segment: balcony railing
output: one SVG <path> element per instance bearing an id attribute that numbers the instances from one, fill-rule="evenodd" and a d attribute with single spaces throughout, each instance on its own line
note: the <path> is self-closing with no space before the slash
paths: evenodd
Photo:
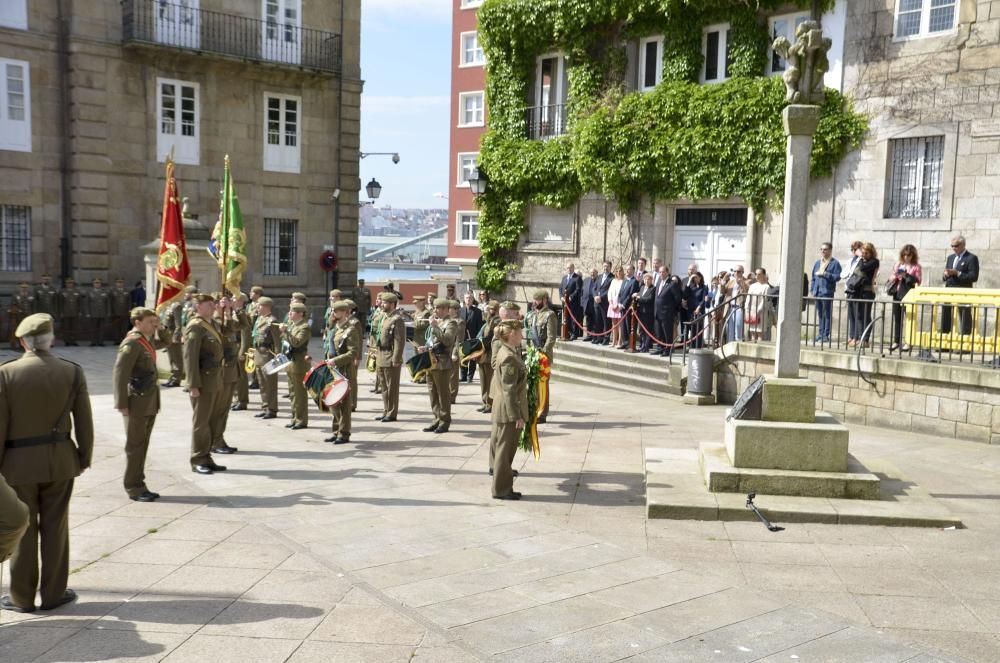
<path id="1" fill-rule="evenodd" d="M 333 33 L 298 27 L 294 22 L 285 22 L 283 17 L 268 18 L 264 20 L 194 8 L 191 1 L 141 0 L 122 0 L 123 20 L 123 41 L 127 44 L 148 44 L 218 55 L 253 62 L 270 63 L 335 74 L 341 72 L 341 36 Z"/>
<path id="2" fill-rule="evenodd" d="M 555 105 L 545 105 L 526 108 L 526 119 L 527 137 L 533 140 L 549 138 L 565 134 L 567 129 L 566 124 L 567 109 L 563 103 Z"/>

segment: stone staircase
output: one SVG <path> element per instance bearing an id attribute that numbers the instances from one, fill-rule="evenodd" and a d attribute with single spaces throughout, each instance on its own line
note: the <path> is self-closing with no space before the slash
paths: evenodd
<path id="1" fill-rule="evenodd" d="M 680 357 L 675 357 L 673 366 L 664 358 L 647 354 L 633 353 L 580 341 L 569 342 L 559 340 L 556 344 L 552 379 L 556 382 L 613 387 L 626 392 L 650 395 L 658 394 L 681 397 L 686 379 L 686 367 L 680 366 Z"/>

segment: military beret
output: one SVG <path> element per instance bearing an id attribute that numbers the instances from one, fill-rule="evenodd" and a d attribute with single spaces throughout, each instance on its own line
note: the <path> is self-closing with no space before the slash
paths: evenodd
<path id="1" fill-rule="evenodd" d="M 269 297 L 265 296 L 261 296 L 257 301 L 257 305 L 268 306 L 273 306 L 273 299 Z"/>
<path id="2" fill-rule="evenodd" d="M 357 307 L 356 303 L 353 300 L 349 299 L 344 299 L 343 302 L 347 304 L 350 308 L 352 310 L 356 309 Z"/>
<path id="3" fill-rule="evenodd" d="M 15 337 L 20 338 L 42 335 L 53 332 L 53 320 L 52 316 L 46 313 L 37 313 L 28 316 L 20 322 L 15 331 Z"/>
<path id="4" fill-rule="evenodd" d="M 345 310 L 350 311 L 351 309 L 350 304 L 343 300 L 335 302 L 332 306 L 333 311 L 340 311 Z"/>
<path id="5" fill-rule="evenodd" d="M 329 292 L 329 296 L 334 297 L 343 297 L 343 292 L 339 289 L 334 289 Z"/>
<path id="6" fill-rule="evenodd" d="M 520 311 L 520 306 L 515 302 L 508 300 L 501 303 L 501 308 L 508 310 L 515 311 Z"/>
<path id="7" fill-rule="evenodd" d="M 184 292 L 187 294 L 193 294 L 198 292 L 198 288 L 193 285 L 189 285 L 184 288 Z"/>
<path id="8" fill-rule="evenodd" d="M 434 300 L 434 308 L 450 308 L 450 300 L 445 298 L 439 297 Z"/>
<path id="9" fill-rule="evenodd" d="M 446 284 L 446 290 L 453 291 L 455 290 L 456 286 L 453 284 Z"/>
<path id="10" fill-rule="evenodd" d="M 378 293 L 377 298 L 380 301 L 385 301 L 387 296 L 391 296 L 390 295 L 394 296 L 394 294 L 387 291 L 383 291 Z"/>
<path id="11" fill-rule="evenodd" d="M 115 281 L 115 283 L 124 283 L 124 279 L 122 278 L 116 278 Z"/>
<path id="12" fill-rule="evenodd" d="M 102 279 L 100 278 L 94 278 L 92 281 L 92 283 L 103 283 Z"/>
<path id="13" fill-rule="evenodd" d="M 456 300 L 452 299 L 450 300 L 449 301 L 449 306 L 453 309 L 459 309 L 461 306 L 460 302 Z"/>
<path id="14" fill-rule="evenodd" d="M 412 298 L 413 302 L 422 301 L 420 302 L 425 302 L 427 298 L 423 295 L 417 295 Z"/>
<path id="15" fill-rule="evenodd" d="M 548 300 L 550 296 L 549 292 L 543 289 L 539 289 L 534 292 L 533 297 L 534 300 Z"/>
<path id="16" fill-rule="evenodd" d="M 130 320 L 142 320 L 152 316 L 156 316 L 156 312 L 146 307 L 135 307 L 130 312 Z"/>
<path id="17" fill-rule="evenodd" d="M 489 300 L 487 306 L 493 308 L 499 308 L 500 306 L 500 302 L 496 300 Z"/>
<path id="18" fill-rule="evenodd" d="M 505 320 L 500 323 L 499 322 L 499 326 L 505 328 L 509 330 L 521 330 L 523 327 L 523 323 L 519 320 Z"/>
<path id="19" fill-rule="evenodd" d="M 74 278 L 67 278 L 63 281 L 67 284 L 71 283 L 75 284 L 76 282 Z"/>
<path id="20" fill-rule="evenodd" d="M 215 298 L 211 295 L 206 293 L 198 293 L 192 298 L 196 303 L 215 302 Z"/>
<path id="21" fill-rule="evenodd" d="M 30 287 L 30 284 L 26 282 L 21 282 L 19 285 L 19 287 Z"/>
<path id="22" fill-rule="evenodd" d="M 251 291 L 250 289 L 251 294 L 263 294 L 264 290 L 263 287 L 259 286 L 252 286 Z"/>
<path id="23" fill-rule="evenodd" d="M 290 307 L 290 312 L 308 313 L 308 310 L 305 304 L 300 302 L 294 302 Z"/>
<path id="24" fill-rule="evenodd" d="M 399 300 L 395 294 L 386 292 L 388 293 L 383 293 L 382 300 L 387 303 L 397 304 Z"/>
<path id="25" fill-rule="evenodd" d="M 249 301 L 249 297 L 246 293 L 242 292 L 241 292 L 237 295 L 236 299 L 244 301 Z"/>
<path id="26" fill-rule="evenodd" d="M 292 299 L 298 299 L 303 301 L 304 302 L 307 298 L 305 294 L 300 292 L 293 292 L 291 296 Z"/>

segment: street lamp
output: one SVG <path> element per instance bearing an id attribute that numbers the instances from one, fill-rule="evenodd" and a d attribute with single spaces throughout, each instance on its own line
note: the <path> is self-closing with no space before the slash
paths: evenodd
<path id="1" fill-rule="evenodd" d="M 392 160 L 394 164 L 398 164 L 400 161 L 400 156 L 398 152 L 359 152 L 359 158 L 363 159 L 369 156 L 391 156 Z"/>
<path id="2" fill-rule="evenodd" d="M 489 180 L 485 171 L 477 167 L 472 170 L 468 180 L 472 194 L 477 197 L 482 195 L 486 192 Z"/>
<path id="3" fill-rule="evenodd" d="M 379 182 L 373 177 L 371 181 L 366 186 L 366 191 L 372 205 L 374 205 L 375 201 L 379 198 L 382 188 Z"/>

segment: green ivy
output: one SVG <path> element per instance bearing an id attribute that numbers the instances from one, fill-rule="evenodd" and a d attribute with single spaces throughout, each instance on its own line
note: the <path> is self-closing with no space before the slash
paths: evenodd
<path id="1" fill-rule="evenodd" d="M 654 200 L 740 198 L 756 209 L 781 204 L 774 198 L 784 190 L 785 152 L 781 113 L 784 105 L 784 84 L 779 77 L 762 77 L 769 54 L 769 33 L 759 12 L 788 4 L 780 0 L 486 0 L 479 13 L 479 34 L 489 63 L 486 90 L 491 126 L 482 139 L 479 162 L 490 178 L 490 186 L 477 203 L 481 212 L 478 238 L 482 256 L 476 277 L 480 287 L 499 292 L 515 267 L 515 251 L 525 230 L 525 214 L 530 203 L 565 209 L 576 203 L 585 192 L 596 191 L 626 207 L 635 207 L 644 196 Z M 568 55 L 567 134 L 545 140 L 527 140 L 525 109 L 537 55 L 558 50 Z M 828 90 L 815 140 L 810 168 L 814 177 L 829 176 L 838 162 L 863 139 L 868 123 L 840 93 Z M 649 93 L 626 92 L 626 44 L 637 37 L 664 34 L 663 83 Z M 729 21 L 730 80 L 718 85 L 697 84 L 702 65 L 701 40 L 703 26 Z M 831 8 L 834 0 L 822 0 L 823 10 Z"/>

